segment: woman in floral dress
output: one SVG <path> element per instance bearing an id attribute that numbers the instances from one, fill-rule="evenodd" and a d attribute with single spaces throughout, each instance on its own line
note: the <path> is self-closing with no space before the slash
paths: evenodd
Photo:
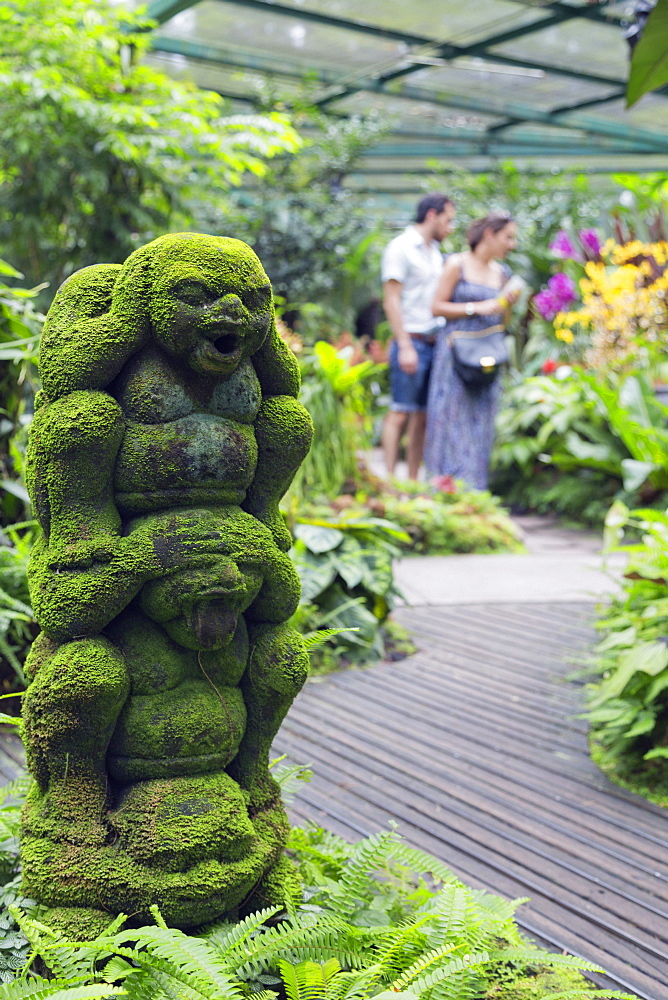
<path id="1" fill-rule="evenodd" d="M 487 385 L 473 387 L 464 383 L 454 371 L 449 335 L 453 331 L 475 332 L 503 323 L 505 307 L 517 297 L 518 292 L 510 292 L 500 301 L 500 293 L 510 276 L 510 269 L 500 261 L 516 246 L 516 224 L 510 215 L 491 214 L 471 224 L 466 235 L 470 250 L 449 256 L 442 272 L 433 305 L 433 314 L 446 317 L 446 325 L 439 334 L 431 375 L 428 404 L 425 461 L 429 475 L 444 475 L 461 480 L 469 487 L 481 490 L 487 489 L 490 455 L 494 437 L 494 423 L 501 387 L 498 379 Z"/>

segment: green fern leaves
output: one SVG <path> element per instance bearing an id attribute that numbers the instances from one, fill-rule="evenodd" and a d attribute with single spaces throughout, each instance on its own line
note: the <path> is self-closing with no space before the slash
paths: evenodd
<path id="1" fill-rule="evenodd" d="M 533 994 L 537 1000 L 582 1000 L 589 997 L 632 1000 L 627 994 L 589 990 L 574 969 L 602 970 L 569 956 L 547 954 L 523 942 L 512 916 L 522 900 L 508 901 L 466 887 L 439 861 L 406 846 L 392 829 L 352 845 L 318 828 L 293 831 L 291 848 L 305 881 L 304 902 L 287 913 L 275 907 L 262 910 L 239 921 L 221 922 L 202 930 L 198 937 L 167 926 L 156 906 L 152 910 L 155 926 L 126 929 L 122 915 L 93 941 L 72 942 L 12 904 L 3 912 L 15 921 L 9 931 L 23 942 L 17 979 L 0 985 L 0 1000 L 103 1000 L 117 996 L 138 1000 L 483 1000 L 500 976 L 506 982 L 544 968 L 563 969 L 563 990 Z M 33 973 L 37 961 L 55 978 L 47 980 Z"/>

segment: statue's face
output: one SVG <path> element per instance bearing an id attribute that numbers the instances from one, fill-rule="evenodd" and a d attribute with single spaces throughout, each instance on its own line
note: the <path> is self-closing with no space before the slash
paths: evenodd
<path id="1" fill-rule="evenodd" d="M 264 577 L 257 567 L 245 564 L 239 564 L 227 556 L 206 557 L 191 558 L 190 565 L 177 572 L 150 582 L 142 589 L 140 597 L 141 607 L 150 617 L 159 622 L 171 638 L 187 649 L 199 650 L 220 649 L 228 645 L 232 638 L 240 615 L 247 609 L 259 592 Z"/>
<path id="2" fill-rule="evenodd" d="M 214 376 L 228 374 L 261 346 L 270 328 L 273 306 L 271 290 L 267 277 L 251 251 L 240 253 L 236 248 L 226 249 L 224 244 L 238 241 L 220 241 L 221 247 L 186 247 L 168 263 L 154 283 L 151 305 L 151 317 L 155 340 L 168 354 L 185 362 L 192 369 L 200 374 Z"/>

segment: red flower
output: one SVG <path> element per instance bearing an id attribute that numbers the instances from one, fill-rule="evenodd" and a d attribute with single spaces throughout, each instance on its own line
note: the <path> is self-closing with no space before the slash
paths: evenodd
<path id="1" fill-rule="evenodd" d="M 454 479 L 448 475 L 438 475 L 431 480 L 431 484 L 438 490 L 445 493 L 450 494 L 456 493 L 456 484 Z"/>
<path id="2" fill-rule="evenodd" d="M 551 358 L 547 358 L 543 364 L 541 369 L 544 375 L 549 375 L 553 374 L 556 370 L 558 366 L 557 362 Z"/>

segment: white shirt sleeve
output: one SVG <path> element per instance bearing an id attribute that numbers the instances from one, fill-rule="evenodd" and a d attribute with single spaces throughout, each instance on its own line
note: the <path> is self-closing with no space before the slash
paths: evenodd
<path id="1" fill-rule="evenodd" d="M 402 245 L 403 241 L 395 238 L 387 246 L 383 252 L 381 266 L 381 279 L 383 283 L 389 280 L 396 280 L 402 283 L 405 282 L 408 270 L 408 261 L 404 246 Z"/>

